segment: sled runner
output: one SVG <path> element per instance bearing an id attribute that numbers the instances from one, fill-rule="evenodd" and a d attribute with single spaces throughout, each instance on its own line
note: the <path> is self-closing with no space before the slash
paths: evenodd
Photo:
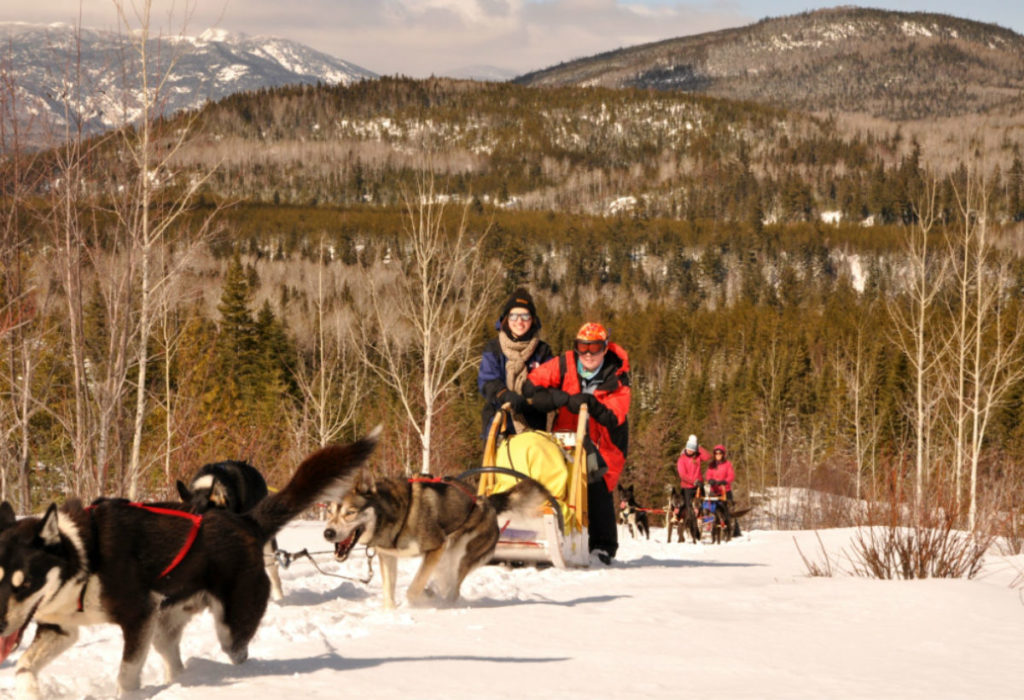
<path id="1" fill-rule="evenodd" d="M 492 422 L 485 445 L 482 467 L 464 472 L 459 478 L 480 474 L 477 490 L 480 495 L 489 495 L 507 490 L 521 478 L 531 478 L 541 483 L 551 495 L 549 502 L 535 517 L 503 516 L 499 523 L 502 533 L 491 561 L 534 563 L 549 563 L 559 568 L 589 566 L 586 459 L 584 441 L 587 425 L 587 408 L 584 404 L 581 408 L 576 433 L 552 433 L 529 431 L 514 435 L 499 444 L 498 437 L 507 418 L 506 410 L 499 411 Z"/>

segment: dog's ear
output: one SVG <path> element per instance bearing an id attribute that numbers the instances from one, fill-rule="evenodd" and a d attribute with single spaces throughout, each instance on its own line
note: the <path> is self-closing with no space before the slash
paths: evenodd
<path id="1" fill-rule="evenodd" d="M 209 499 L 211 503 L 223 508 L 230 508 L 232 504 L 230 502 L 227 488 L 224 483 L 216 479 L 211 490 Z"/>
<path id="2" fill-rule="evenodd" d="M 60 542 L 59 517 L 56 503 L 51 503 L 39 524 L 38 535 L 45 545 L 53 545 Z"/>
<path id="3" fill-rule="evenodd" d="M 364 495 L 375 491 L 375 483 L 369 476 L 366 469 L 360 469 L 355 479 L 354 487 L 354 491 L 358 494 Z"/>
<path id="4" fill-rule="evenodd" d="M 180 498 L 183 502 L 187 503 L 191 500 L 192 496 L 191 492 L 185 484 L 180 479 L 176 481 L 176 488 Z"/>
<path id="5" fill-rule="evenodd" d="M 0 532 L 15 524 L 17 520 L 15 512 L 9 502 L 5 501 L 0 505 Z"/>

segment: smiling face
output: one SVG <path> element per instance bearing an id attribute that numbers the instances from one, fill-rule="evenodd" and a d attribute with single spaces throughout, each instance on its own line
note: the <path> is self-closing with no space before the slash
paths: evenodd
<path id="1" fill-rule="evenodd" d="M 605 356 L 606 350 L 603 350 L 599 353 L 595 354 L 585 353 L 580 355 L 580 361 L 582 366 L 588 371 L 594 371 L 601 367 Z"/>
<path id="2" fill-rule="evenodd" d="M 588 372 L 592 372 L 600 368 L 603 362 L 607 349 L 607 341 L 600 341 L 588 340 L 577 338 L 574 344 L 574 349 L 583 368 Z"/>
<path id="3" fill-rule="evenodd" d="M 533 320 L 531 313 L 524 307 L 512 307 L 507 315 L 508 325 L 510 330 L 514 338 L 518 338 L 523 336 L 529 331 L 532 326 Z"/>

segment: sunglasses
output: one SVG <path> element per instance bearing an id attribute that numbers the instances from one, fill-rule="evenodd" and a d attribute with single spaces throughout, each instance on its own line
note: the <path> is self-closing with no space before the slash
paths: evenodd
<path id="1" fill-rule="evenodd" d="M 606 341 L 591 341 L 575 340 L 575 351 L 579 354 L 599 354 L 605 350 L 606 346 Z"/>
<path id="2" fill-rule="evenodd" d="M 531 321 L 531 314 L 528 312 L 524 312 L 520 313 L 516 312 L 517 313 L 509 313 L 507 318 L 511 321 Z"/>

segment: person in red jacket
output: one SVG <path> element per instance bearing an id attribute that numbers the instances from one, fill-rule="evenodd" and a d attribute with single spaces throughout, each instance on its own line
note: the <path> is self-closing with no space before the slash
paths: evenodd
<path id="1" fill-rule="evenodd" d="M 712 495 L 726 498 L 728 510 L 732 510 L 734 503 L 734 499 L 732 491 L 732 484 L 735 478 L 734 468 L 731 462 L 726 459 L 726 451 L 724 445 L 716 445 L 713 452 L 713 458 L 705 473 L 705 480 Z M 740 536 L 738 521 L 733 520 L 733 536 Z"/>
<path id="2" fill-rule="evenodd" d="M 523 395 L 531 401 L 532 406 L 543 411 L 557 411 L 552 430 L 575 432 L 580 405 L 587 404 L 589 419 L 586 439 L 588 474 L 589 550 L 607 565 L 615 555 L 618 545 L 616 514 L 612 495 L 624 466 L 628 448 L 628 413 L 631 399 L 628 355 L 622 347 L 608 340 L 607 330 L 600 323 L 586 323 L 578 330 L 572 349 L 532 370 L 523 388 Z"/>
<path id="3" fill-rule="evenodd" d="M 695 495 L 702 484 L 701 463 L 710 460 L 711 456 L 706 449 L 699 445 L 696 435 L 691 434 L 677 461 L 677 470 L 680 480 L 680 486 L 682 490 L 683 508 L 689 508 Z"/>

